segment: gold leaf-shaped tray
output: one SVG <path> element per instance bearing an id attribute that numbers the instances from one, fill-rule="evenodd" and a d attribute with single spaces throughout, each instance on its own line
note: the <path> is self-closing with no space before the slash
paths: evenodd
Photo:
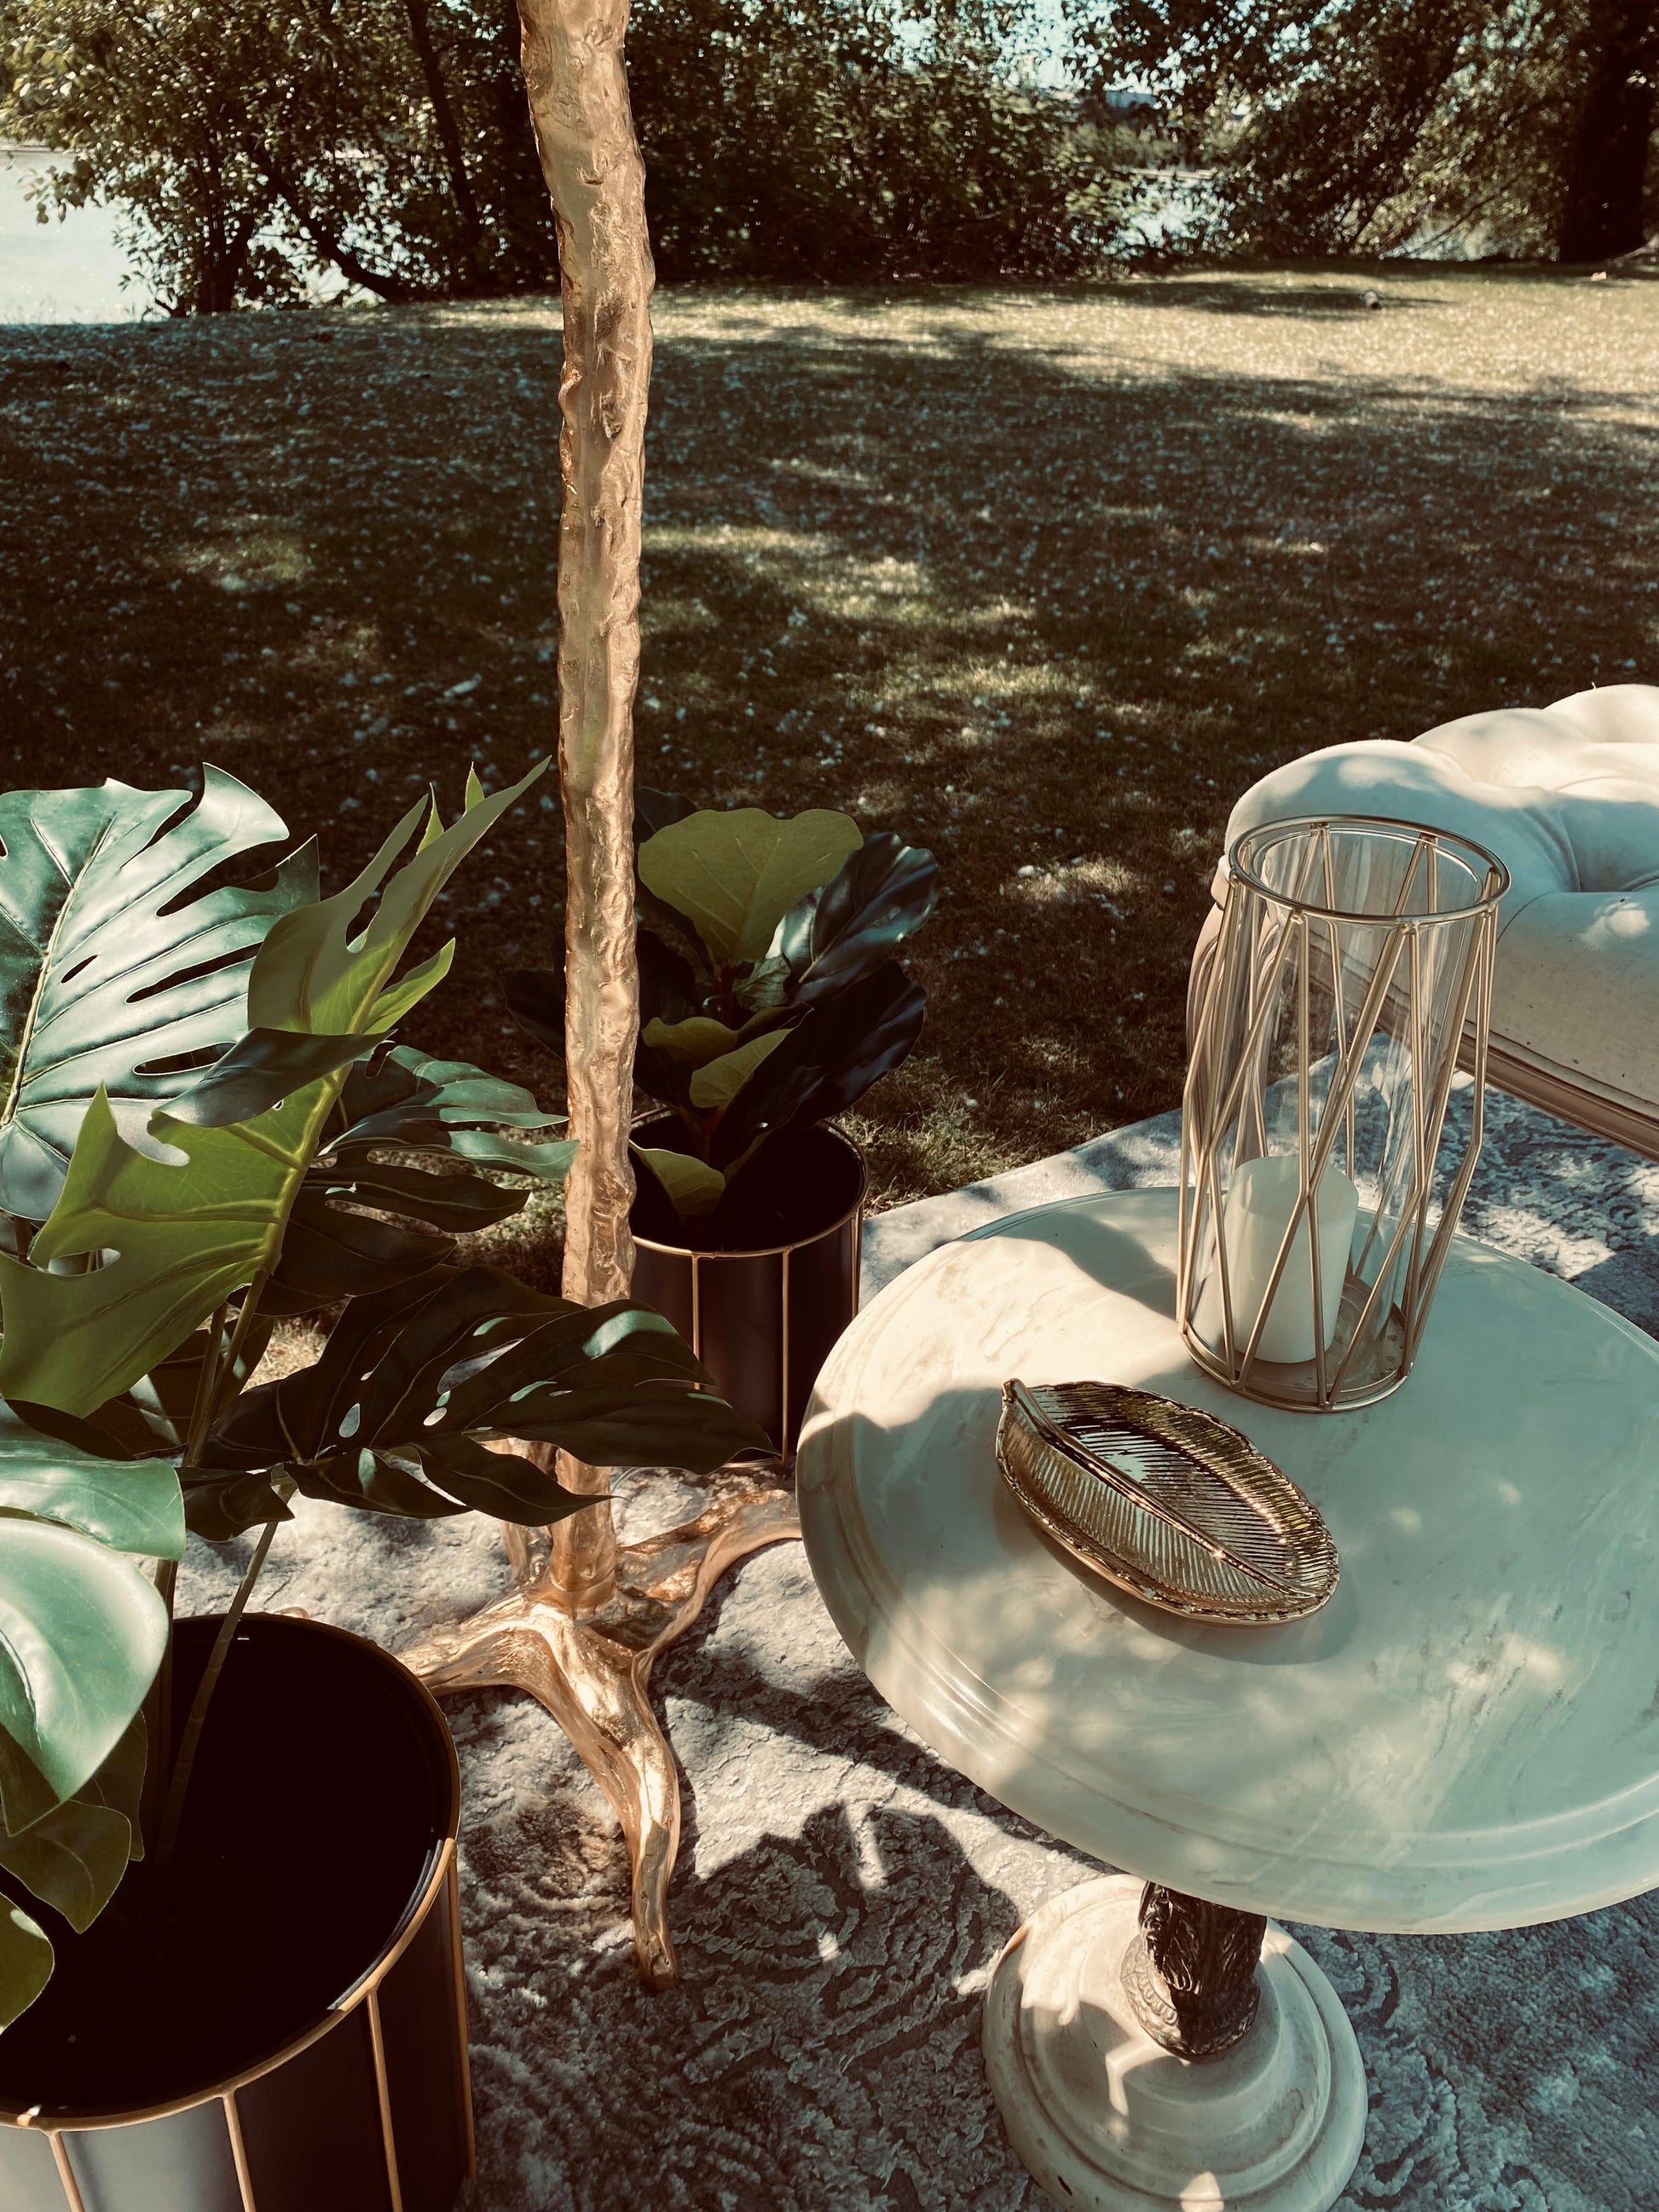
<path id="1" fill-rule="evenodd" d="M 1006 1383 L 996 1449 L 1002 1475 L 1026 1511 L 1081 1563 L 1149 1605 L 1192 1619 L 1242 1626 L 1279 1624 L 1310 1614 L 1330 1599 L 1340 1577 L 1334 1544 L 1316 1506 L 1245 1436 L 1212 1414 L 1150 1393 L 1091 1382 L 1032 1387 L 1015 1380 Z"/>

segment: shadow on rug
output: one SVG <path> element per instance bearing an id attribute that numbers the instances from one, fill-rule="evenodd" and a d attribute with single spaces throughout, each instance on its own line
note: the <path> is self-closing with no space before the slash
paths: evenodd
<path id="1" fill-rule="evenodd" d="M 1047 2203 L 1005 2144 L 978 2055 L 980 2002 L 992 1962 L 1013 1929 L 1046 1899 L 1097 1871 L 945 1768 L 885 1707 L 839 1643 L 795 1544 L 748 1561 L 656 1677 L 686 1783 L 686 1837 L 671 1903 L 685 1980 L 664 1996 L 641 1992 L 631 1961 L 626 1853 L 602 1801 L 550 1720 L 526 1697 L 466 1697 L 449 1703 L 466 1789 L 462 1869 L 480 2166 L 463 2212 L 1036 2212 Z M 1466 1937 L 1383 1937 L 1297 1929 L 1347 2006 L 1364 2052 L 1371 2102 L 1365 2148 L 1341 2205 L 1381 2212 L 1646 2212 L 1659 2154 L 1648 2087 L 1659 2062 L 1659 1902 L 1650 1897 L 1555 1926 Z M 1498 1098 L 1467 1226 L 1659 1328 L 1659 1169 Z M 356 1522 L 301 1502 L 261 1590 L 264 1607 L 297 1606 L 398 1647 L 494 1594 L 505 1570 L 488 1527 Z M 909 1258 L 964 1225 L 1052 1194 L 1034 1168 L 968 1194 L 884 1217 L 872 1254 Z M 1173 1116 L 1045 1164 L 1066 1188 L 1174 1180 Z M 185 1608 L 202 1611 L 227 1595 L 244 1547 L 194 1546 Z M 627 1494 L 625 1520 L 639 1530 L 680 1517 L 688 1486 L 659 1477 Z"/>

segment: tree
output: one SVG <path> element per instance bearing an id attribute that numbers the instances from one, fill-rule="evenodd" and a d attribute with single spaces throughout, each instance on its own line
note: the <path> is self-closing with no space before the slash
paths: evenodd
<path id="1" fill-rule="evenodd" d="M 181 313 L 300 299 L 320 271 L 391 301 L 550 287 L 557 279 L 556 237 L 526 108 L 514 0 L 0 0 L 0 131 L 46 142 L 71 156 L 51 185 L 62 204 L 104 197 L 133 214 L 132 249 L 161 295 Z M 1036 86 L 1020 62 L 1035 37 L 1035 0 L 635 0 L 628 53 L 659 266 L 666 278 L 720 274 L 823 280 L 1063 275 L 1097 264 L 1119 224 L 1121 191 L 1073 105 Z"/>
<path id="2" fill-rule="evenodd" d="M 1386 253 L 1462 234 L 1507 250 L 1590 260 L 1634 248 L 1659 222 L 1659 173 L 1652 147 L 1659 69 L 1659 0 L 1073 0 L 1072 21 L 1079 67 L 1097 86 L 1136 76 L 1162 89 L 1197 160 L 1212 167 L 1210 241 L 1265 252 Z"/>
<path id="3" fill-rule="evenodd" d="M 1573 136 L 1559 237 L 1560 257 L 1568 262 L 1612 258 L 1642 245 L 1654 215 L 1656 194 L 1648 190 L 1659 81 L 1659 0 L 1590 0 L 1585 9 L 1581 48 L 1584 87 Z"/>
<path id="4" fill-rule="evenodd" d="M 1119 226 L 1121 193 L 1091 133 L 1079 129 L 1071 105 L 1034 84 L 1018 65 L 1040 27 L 1029 0 L 634 0 L 629 40 L 629 78 L 646 163 L 653 252 L 665 279 L 719 274 L 841 282 L 905 276 L 962 279 L 1070 274 L 1098 264 Z"/>
<path id="5" fill-rule="evenodd" d="M 295 301 L 320 270 L 391 301 L 552 283 L 556 253 L 517 77 L 516 15 L 507 7 L 408 0 L 241 0 L 228 9 L 191 0 L 0 0 L 0 129 L 62 149 L 73 159 L 52 175 L 52 194 L 63 205 L 106 198 L 131 213 L 131 249 L 160 295 L 177 312 L 216 312 L 246 302 Z"/>

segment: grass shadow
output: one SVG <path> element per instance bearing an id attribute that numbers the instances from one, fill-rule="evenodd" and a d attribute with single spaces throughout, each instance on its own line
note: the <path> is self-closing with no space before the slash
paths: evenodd
<path id="1" fill-rule="evenodd" d="M 789 295 L 695 288 L 661 299 L 647 478 L 641 776 L 713 804 L 840 805 L 939 851 L 948 893 L 914 957 L 932 1009 L 919 1054 L 870 1100 L 875 1182 L 890 1198 L 951 1188 L 1170 1105 L 1179 1094 L 1185 969 L 1231 801 L 1269 766 L 1339 738 L 1411 735 L 1454 714 L 1656 672 L 1658 421 L 1644 292 L 1420 266 L 1401 272 L 1261 271 L 1065 290 Z M 244 775 L 324 846 L 336 882 L 429 776 L 455 801 L 470 759 L 497 782 L 555 744 L 557 307 L 541 301 L 342 315 L 278 314 L 187 325 L 0 331 L 0 461 L 15 487 L 0 556 L 7 767 L 11 782 L 183 781 L 204 755 Z M 496 1065 L 554 1093 L 556 1071 L 507 1024 L 498 969 L 549 956 L 562 905 L 560 827 L 551 793 L 532 802 L 454 886 L 441 921 L 465 925 L 456 982 L 415 1018 L 410 1041 Z M 1389 312 L 1370 315 L 1318 304 L 1370 281 Z"/>

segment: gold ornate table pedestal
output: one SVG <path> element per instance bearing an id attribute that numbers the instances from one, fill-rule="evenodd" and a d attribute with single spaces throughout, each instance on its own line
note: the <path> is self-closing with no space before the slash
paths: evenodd
<path id="1" fill-rule="evenodd" d="M 558 1586 L 556 1545 L 538 1563 L 522 1530 L 507 1530 L 515 1583 L 505 1595 L 403 1657 L 437 1694 L 491 1687 L 518 1687 L 537 1697 L 567 1734 L 604 1791 L 623 1826 L 630 1852 L 635 1949 L 641 1977 L 648 1988 L 667 1988 L 679 1978 L 667 1920 L 666 1894 L 681 1833 L 678 1776 L 671 1748 L 648 1698 L 650 1671 L 658 1655 L 692 1624 L 725 1568 L 768 1544 L 800 1534 L 793 1492 L 729 1472 L 710 1480 L 708 1504 L 695 1519 L 643 1540 L 616 1547 L 613 1587 L 602 1602 L 576 1611 Z"/>

